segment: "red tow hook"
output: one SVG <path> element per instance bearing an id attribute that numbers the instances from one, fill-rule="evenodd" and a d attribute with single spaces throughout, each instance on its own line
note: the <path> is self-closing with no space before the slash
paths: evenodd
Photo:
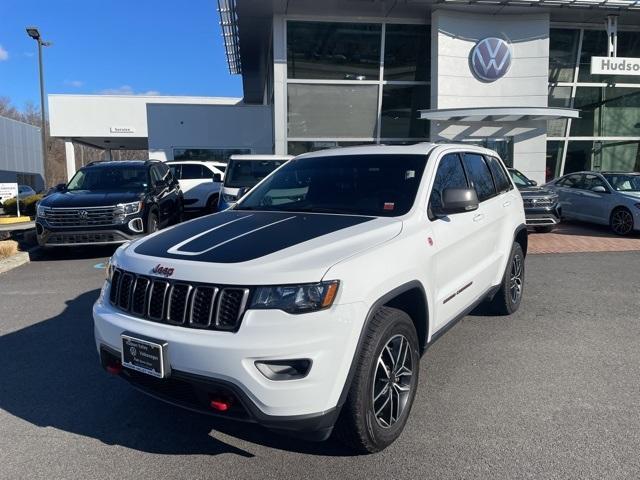
<path id="1" fill-rule="evenodd" d="M 233 402 L 229 399 L 223 399 L 219 398 L 215 397 L 217 398 L 212 398 L 210 401 L 210 407 L 215 410 L 222 412 L 224 412 L 228 411 L 231 406 Z"/>
<path id="2" fill-rule="evenodd" d="M 123 368 L 121 364 L 119 363 L 115 363 L 106 366 L 106 371 L 111 374 L 114 375 L 118 375 L 122 372 Z"/>

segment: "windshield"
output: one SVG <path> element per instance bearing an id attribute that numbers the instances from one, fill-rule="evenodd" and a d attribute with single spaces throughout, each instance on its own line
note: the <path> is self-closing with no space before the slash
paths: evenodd
<path id="1" fill-rule="evenodd" d="M 89 191 L 144 191 L 147 187 L 149 183 L 147 170 L 144 166 L 134 167 L 115 167 L 107 167 L 87 168 L 79 170 L 73 177 L 67 186 L 67 190 L 72 191 L 84 190 Z"/>
<path id="2" fill-rule="evenodd" d="M 621 192 L 640 192 L 640 175 L 618 174 L 604 174 L 605 178 L 613 188 L 615 190 Z"/>
<path id="3" fill-rule="evenodd" d="M 523 174 L 517 170 L 513 169 L 510 169 L 509 172 L 513 181 L 517 187 L 527 187 L 531 186 L 529 179 Z"/>
<path id="4" fill-rule="evenodd" d="M 413 205 L 427 159 L 427 155 L 402 155 L 377 154 L 373 155 L 353 155 L 318 157 L 295 159 L 277 171 L 234 208 L 241 210 L 268 210 L 354 214 L 376 216 L 398 216 L 407 213 Z"/>
<path id="5" fill-rule="evenodd" d="M 228 171 L 225 176 L 225 186 L 234 188 L 253 187 L 278 167 L 287 161 L 285 160 L 230 160 L 228 167 Z"/>

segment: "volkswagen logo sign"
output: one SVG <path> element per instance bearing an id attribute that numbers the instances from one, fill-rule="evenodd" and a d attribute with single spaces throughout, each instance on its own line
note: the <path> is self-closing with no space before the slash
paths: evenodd
<path id="1" fill-rule="evenodd" d="M 489 37 L 478 42 L 473 48 L 471 52 L 470 59 L 471 68 L 476 77 L 487 82 L 493 82 L 504 76 L 510 68 L 512 59 L 512 49 L 510 44 L 501 38 Z"/>
<path id="2" fill-rule="evenodd" d="M 87 210 L 79 210 L 77 213 L 78 217 L 82 220 L 86 220 L 88 218 L 88 214 Z"/>

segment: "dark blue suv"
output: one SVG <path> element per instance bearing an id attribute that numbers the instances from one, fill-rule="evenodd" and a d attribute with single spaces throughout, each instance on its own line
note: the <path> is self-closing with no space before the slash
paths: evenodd
<path id="1" fill-rule="evenodd" d="M 156 160 L 94 162 L 80 169 L 67 184 L 58 186 L 55 192 L 41 200 L 37 207 L 36 230 L 39 243 L 44 246 L 55 246 L 113 244 L 122 243 L 150 233 L 181 220 L 183 209 L 183 197 L 178 182 L 164 163 Z"/>

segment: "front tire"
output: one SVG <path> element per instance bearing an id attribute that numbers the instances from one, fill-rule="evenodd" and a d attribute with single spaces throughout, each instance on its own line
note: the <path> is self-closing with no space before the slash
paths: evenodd
<path id="1" fill-rule="evenodd" d="M 629 210 L 623 207 L 619 207 L 614 209 L 610 217 L 610 227 L 613 232 L 618 235 L 624 236 L 629 234 L 633 229 L 634 223 L 633 216 Z"/>
<path id="2" fill-rule="evenodd" d="M 493 312 L 500 315 L 509 315 L 516 312 L 520 305 L 524 291 L 525 271 L 525 257 L 520 243 L 514 242 L 500 288 L 493 298 L 490 303 L 490 307 Z"/>
<path id="3" fill-rule="evenodd" d="M 153 213 L 150 213 L 147 219 L 147 224 L 145 230 L 146 234 L 151 234 L 155 232 L 159 229 L 159 226 L 158 217 L 156 213 L 152 212 Z"/>
<path id="4" fill-rule="evenodd" d="M 367 328 L 362 348 L 355 359 L 355 374 L 335 429 L 336 435 L 339 440 L 358 453 L 374 453 L 382 450 L 395 441 L 401 434 L 408 418 L 415 396 L 419 373 L 418 337 L 411 318 L 405 312 L 389 307 L 381 307 L 375 314 Z"/>

